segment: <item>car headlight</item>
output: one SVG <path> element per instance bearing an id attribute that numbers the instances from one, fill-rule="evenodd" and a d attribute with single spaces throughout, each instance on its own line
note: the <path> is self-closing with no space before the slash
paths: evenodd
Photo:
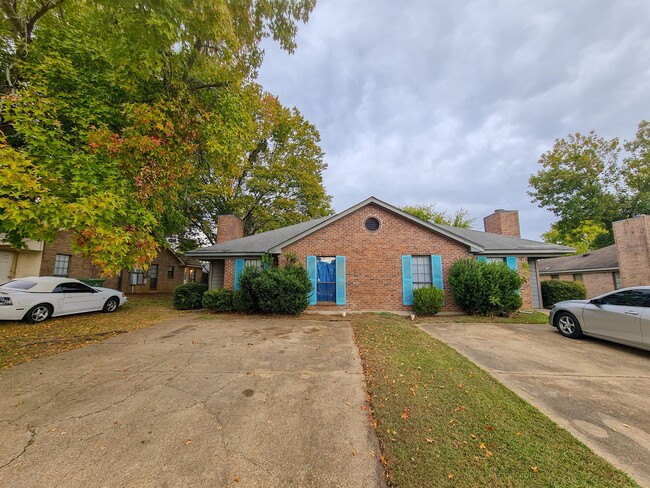
<path id="1" fill-rule="evenodd" d="M 13 305 L 13 303 L 10 297 L 0 297 L 0 306 L 9 306 Z"/>

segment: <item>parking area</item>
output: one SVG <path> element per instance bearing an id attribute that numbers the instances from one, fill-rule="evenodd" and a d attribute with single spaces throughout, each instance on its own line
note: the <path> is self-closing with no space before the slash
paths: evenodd
<path id="1" fill-rule="evenodd" d="M 205 315 L 185 317 L 119 336 L 103 342 L 14 367 L 0 374 L 0 486 L 24 487 L 43 486 L 85 487 L 90 486 L 260 486 L 331 487 L 384 486 L 378 442 L 367 418 L 363 373 L 349 324 L 341 321 L 290 319 L 251 319 L 217 320 Z"/>
<path id="2" fill-rule="evenodd" d="M 650 352 L 635 349 L 589 338 L 574 340 L 564 338 L 552 327 L 539 325 L 480 324 L 422 324 L 421 329 L 449 345 L 484 369 L 584 442 L 593 450 L 635 478 L 641 485 L 650 487 L 650 469 L 647 462 L 650 457 Z"/>

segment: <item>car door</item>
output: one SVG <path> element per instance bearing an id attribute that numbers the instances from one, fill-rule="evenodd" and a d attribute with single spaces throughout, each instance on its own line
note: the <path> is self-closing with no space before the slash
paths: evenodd
<path id="1" fill-rule="evenodd" d="M 101 298 L 100 294 L 90 287 L 82 283 L 70 282 L 60 284 L 63 295 L 63 299 L 61 307 L 63 313 L 74 313 L 98 310 L 101 308 Z"/>
<path id="2" fill-rule="evenodd" d="M 632 289 L 613 293 L 599 299 L 597 303 L 590 303 L 585 306 L 583 313 L 584 331 L 588 334 L 620 341 L 643 344 L 641 328 L 641 316 L 645 310 L 644 304 L 650 291 L 646 290 Z"/>
<path id="3" fill-rule="evenodd" d="M 644 304 L 644 310 L 641 314 L 640 321 L 641 329 L 643 340 L 643 344 L 650 347 L 650 295 L 646 300 Z"/>

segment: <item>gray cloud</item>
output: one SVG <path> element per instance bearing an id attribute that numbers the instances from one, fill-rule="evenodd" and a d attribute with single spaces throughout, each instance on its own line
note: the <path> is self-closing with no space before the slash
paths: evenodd
<path id="1" fill-rule="evenodd" d="M 434 203 L 439 210 L 453 211 L 462 206 L 469 210 L 480 227 L 482 218 L 496 208 L 518 208 L 524 237 L 539 238 L 555 217 L 534 205 L 526 194 L 529 175 L 537 170 L 539 156 L 551 146 L 556 138 L 593 129 L 604 137 L 633 138 L 638 122 L 649 117 L 650 87 L 650 3 L 644 0 L 613 2 L 608 0 L 455 2 L 424 0 L 401 2 L 386 0 L 320 0 L 308 24 L 300 28 L 296 53 L 291 57 L 269 42 L 259 79 L 267 90 L 279 96 L 284 105 L 295 106 L 319 129 L 329 168 L 325 175 L 326 187 L 338 212 L 372 194 L 394 205 Z"/>

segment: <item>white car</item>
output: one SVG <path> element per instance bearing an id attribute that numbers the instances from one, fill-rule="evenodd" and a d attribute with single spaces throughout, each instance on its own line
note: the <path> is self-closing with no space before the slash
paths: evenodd
<path id="1" fill-rule="evenodd" d="M 27 277 L 10 281 L 0 286 L 0 320 L 24 320 L 30 323 L 40 323 L 51 317 L 96 311 L 111 313 L 126 302 L 126 297 L 122 292 L 106 288 L 94 287 L 89 286 L 76 279 L 56 277 Z"/>

